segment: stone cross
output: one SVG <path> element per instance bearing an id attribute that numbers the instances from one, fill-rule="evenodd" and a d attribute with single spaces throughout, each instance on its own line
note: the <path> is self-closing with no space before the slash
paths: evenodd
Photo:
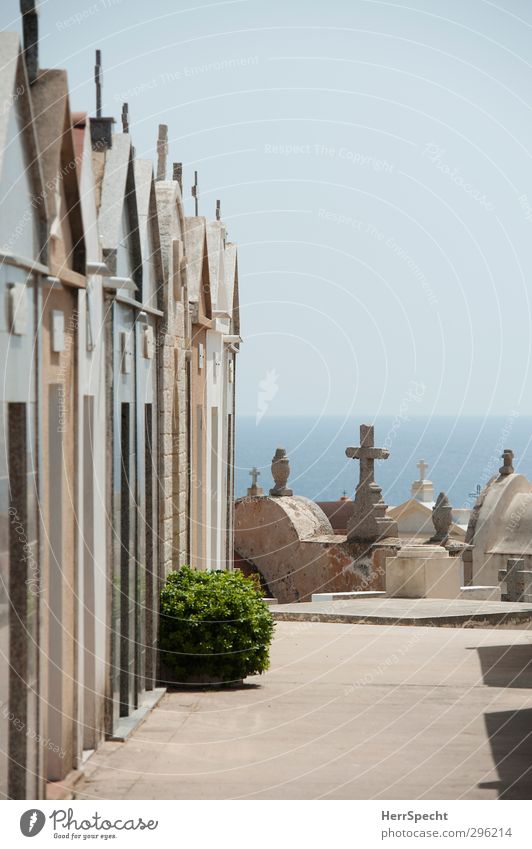
<path id="1" fill-rule="evenodd" d="M 128 104 L 126 101 L 122 106 L 122 111 L 121 115 L 122 123 L 122 130 L 124 134 L 129 134 L 129 115 Z"/>
<path id="2" fill-rule="evenodd" d="M 221 204 L 220 200 L 216 200 L 216 220 L 219 221 L 221 216 Z"/>
<path id="3" fill-rule="evenodd" d="M 418 462 L 417 467 L 419 470 L 419 480 L 425 480 L 425 475 L 428 468 L 428 464 L 423 460 L 425 459 L 422 459 Z"/>
<path id="4" fill-rule="evenodd" d="M 361 424 L 360 429 L 360 447 L 346 447 L 346 456 L 352 459 L 358 459 L 360 462 L 360 475 L 359 488 L 376 482 L 375 481 L 374 463 L 376 459 L 387 459 L 389 456 L 389 450 L 384 448 L 376 448 L 374 445 L 374 426 Z"/>
<path id="5" fill-rule="evenodd" d="M 194 184 L 191 189 L 192 196 L 195 200 L 195 216 L 198 217 L 198 203 L 199 199 L 198 182 L 198 173 L 196 170 L 194 173 Z"/>
<path id="6" fill-rule="evenodd" d="M 374 426 L 360 425 L 360 447 L 347 447 L 346 452 L 347 457 L 360 460 L 360 480 L 356 490 L 352 513 L 347 522 L 347 542 L 358 542 L 362 541 L 372 543 L 387 537 L 398 537 L 397 523 L 393 520 L 386 516 L 387 507 L 382 497 L 382 492 L 375 480 L 374 462 L 378 459 L 388 459 L 390 450 L 382 448 L 376 448 L 374 444 Z"/>
<path id="7" fill-rule="evenodd" d="M 248 496 L 254 497 L 257 496 L 262 496 L 263 492 L 262 488 L 258 486 L 257 481 L 258 478 L 261 473 L 256 467 L 252 467 L 254 468 L 249 472 L 252 478 L 252 485 L 248 488 L 247 492 Z"/>
<path id="8" fill-rule="evenodd" d="M 36 0 L 21 0 L 20 5 L 21 14 L 22 14 L 24 54 L 29 83 L 32 85 L 35 81 L 39 68 L 38 47 L 39 49 L 38 28 L 38 12 Z"/>
<path id="9" fill-rule="evenodd" d="M 178 182 L 181 193 L 182 191 L 182 163 L 173 163 L 173 180 Z"/>
<path id="10" fill-rule="evenodd" d="M 102 93 L 103 75 L 101 61 L 101 51 L 96 49 L 96 60 L 94 72 L 95 72 L 96 100 L 96 117 L 102 117 Z"/>
<path id="11" fill-rule="evenodd" d="M 158 128 L 157 153 L 157 172 L 156 181 L 163 181 L 166 179 L 168 146 L 168 126 L 164 124 L 160 124 Z"/>

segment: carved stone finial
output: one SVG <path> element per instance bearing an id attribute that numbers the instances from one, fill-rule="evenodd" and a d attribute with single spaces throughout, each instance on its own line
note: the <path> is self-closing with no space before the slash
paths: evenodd
<path id="1" fill-rule="evenodd" d="M 277 497 L 292 496 L 294 492 L 286 487 L 290 471 L 289 459 L 284 448 L 278 447 L 272 460 L 271 470 L 275 485 L 269 492 L 270 496 Z"/>
<path id="2" fill-rule="evenodd" d="M 445 492 L 440 492 L 437 498 L 436 503 L 432 510 L 432 521 L 435 529 L 435 533 L 428 542 L 430 543 L 438 543 L 443 545 L 447 542 L 449 535 L 449 531 L 452 524 L 452 507 Z"/>
<path id="3" fill-rule="evenodd" d="M 502 457 L 503 461 L 503 466 L 499 470 L 500 475 L 506 476 L 511 474 L 515 471 L 513 466 L 514 452 L 510 449 L 504 449 Z"/>

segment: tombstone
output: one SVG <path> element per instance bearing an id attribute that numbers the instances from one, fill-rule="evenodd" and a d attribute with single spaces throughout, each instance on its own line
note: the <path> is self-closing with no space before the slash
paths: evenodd
<path id="1" fill-rule="evenodd" d="M 506 593 L 501 594 L 501 601 L 532 603 L 532 571 L 526 569 L 524 559 L 520 558 L 509 558 L 507 561 L 507 569 L 498 571 L 498 581 L 506 583 Z"/>
<path id="2" fill-rule="evenodd" d="M 261 474 L 259 470 L 255 467 L 249 472 L 252 478 L 252 485 L 247 490 L 247 495 L 251 497 L 262 496 L 263 494 L 263 490 L 257 483 L 258 478 Z"/>
<path id="3" fill-rule="evenodd" d="M 292 496 L 294 492 L 286 487 L 290 471 L 289 459 L 284 448 L 278 447 L 272 460 L 271 469 L 275 485 L 269 492 L 270 496 L 275 497 L 279 497 Z"/>
<path id="4" fill-rule="evenodd" d="M 360 460 L 360 477 L 355 496 L 352 513 L 347 528 L 347 541 L 365 541 L 372 542 L 389 537 L 398 537 L 397 523 L 386 516 L 387 506 L 382 497 L 382 490 L 375 481 L 374 464 L 376 459 L 386 459 L 390 456 L 388 449 L 375 448 L 374 443 L 374 427 L 362 424 L 360 428 L 360 446 L 346 448 L 346 457 Z"/>
<path id="5" fill-rule="evenodd" d="M 429 543 L 445 545 L 449 537 L 449 533 L 452 523 L 452 507 L 447 496 L 444 492 L 440 492 L 432 511 L 432 520 L 435 530 L 434 535 L 430 538 Z"/>

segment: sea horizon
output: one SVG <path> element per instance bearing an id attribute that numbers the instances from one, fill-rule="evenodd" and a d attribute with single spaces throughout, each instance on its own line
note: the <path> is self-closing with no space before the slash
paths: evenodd
<path id="1" fill-rule="evenodd" d="M 266 493 L 273 484 L 270 469 L 271 459 L 278 445 L 285 448 L 290 460 L 291 472 L 289 484 L 296 495 L 302 495 L 317 501 L 338 500 L 344 493 L 353 498 L 359 475 L 359 463 L 345 457 L 345 448 L 359 444 L 359 425 L 363 423 L 375 425 L 375 446 L 389 448 L 390 458 L 376 462 L 376 481 L 382 487 L 384 500 L 391 506 L 408 500 L 412 482 L 419 478 L 418 462 L 422 459 L 429 465 L 425 477 L 433 482 L 435 495 L 445 490 L 455 508 L 471 508 L 476 500 L 478 486 L 483 487 L 502 465 L 501 452 L 507 447 L 514 451 L 516 471 L 532 479 L 532 415 L 520 415 L 513 409 L 510 413 L 483 414 L 399 415 L 384 414 L 330 415 L 266 415 L 258 419 L 256 415 L 242 414 L 236 416 L 235 496 L 242 497 L 251 483 L 249 472 L 254 465 L 260 470 L 259 484 Z"/>

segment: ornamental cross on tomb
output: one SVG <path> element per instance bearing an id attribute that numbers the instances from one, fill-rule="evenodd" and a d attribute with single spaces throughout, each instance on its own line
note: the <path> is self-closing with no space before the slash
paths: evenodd
<path id="1" fill-rule="evenodd" d="M 374 463 L 376 459 L 387 459 L 390 453 L 388 449 L 382 448 L 376 448 L 374 445 L 374 426 L 361 424 L 360 429 L 360 447 L 346 447 L 346 456 L 352 459 L 358 459 L 360 462 L 360 476 L 359 487 L 369 485 L 375 483 L 375 478 Z"/>
<path id="2" fill-rule="evenodd" d="M 261 473 L 256 467 L 252 467 L 254 468 L 248 473 L 251 475 L 252 479 L 252 485 L 253 487 L 257 487 L 257 483 L 258 477 Z"/>
<path id="3" fill-rule="evenodd" d="M 423 458 L 418 462 L 417 467 L 419 470 L 419 480 L 425 480 L 425 475 L 427 471 L 428 467 L 428 465 Z"/>

